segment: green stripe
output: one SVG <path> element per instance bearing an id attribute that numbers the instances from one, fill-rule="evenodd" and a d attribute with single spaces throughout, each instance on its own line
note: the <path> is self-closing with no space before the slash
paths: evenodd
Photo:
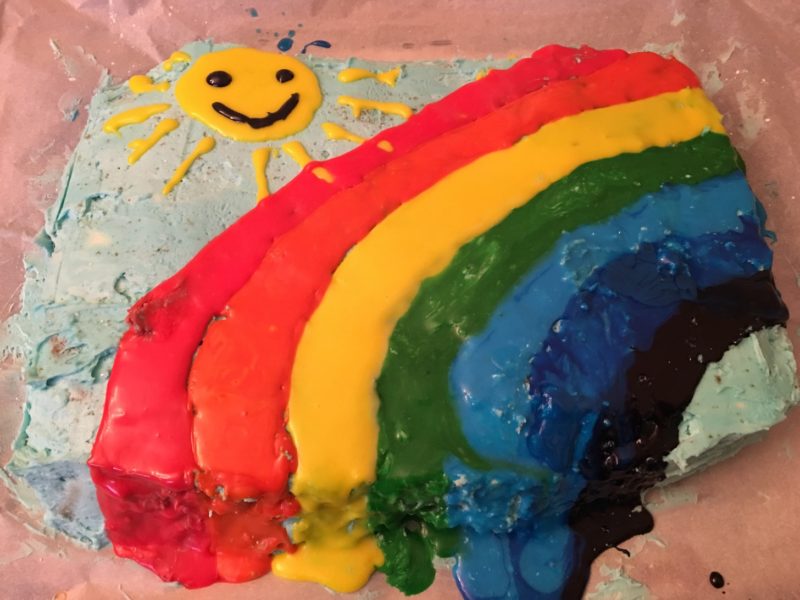
<path id="1" fill-rule="evenodd" d="M 446 510 L 443 495 L 449 485 L 442 469 L 445 458 L 451 455 L 478 469 L 493 467 L 471 449 L 462 431 L 449 390 L 449 369 L 464 340 L 485 328 L 495 308 L 519 282 L 553 247 L 563 232 L 608 219 L 643 195 L 657 191 L 665 184 L 694 184 L 742 168 L 741 161 L 725 135 L 709 133 L 677 145 L 586 163 L 536 196 L 534 200 L 510 213 L 502 222 L 462 247 L 444 272 L 423 282 L 407 313 L 397 322 L 377 386 L 380 403 L 378 414 L 380 427 L 377 478 L 369 493 L 370 523 L 387 558 L 383 568 L 392 584 L 409 594 L 422 590 L 432 581 L 431 553 L 435 550 L 441 555 L 454 551 L 454 534 L 446 529 Z"/>

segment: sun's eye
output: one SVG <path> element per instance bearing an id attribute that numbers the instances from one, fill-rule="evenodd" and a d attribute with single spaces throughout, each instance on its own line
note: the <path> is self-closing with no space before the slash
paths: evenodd
<path id="1" fill-rule="evenodd" d="M 281 69 L 277 71 L 276 76 L 277 81 L 281 83 L 285 83 L 290 81 L 294 78 L 294 74 L 291 70 L 287 69 Z"/>
<path id="2" fill-rule="evenodd" d="M 228 86 L 232 82 L 232 78 L 230 74 L 225 71 L 215 71 L 209 74 L 206 78 L 206 82 L 211 86 L 220 88 Z"/>

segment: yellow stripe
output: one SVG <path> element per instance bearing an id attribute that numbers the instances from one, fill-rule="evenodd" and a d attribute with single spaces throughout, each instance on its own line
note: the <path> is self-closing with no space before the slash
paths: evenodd
<path id="1" fill-rule="evenodd" d="M 346 526 L 353 518 L 354 507 L 370 482 L 374 481 L 378 430 L 376 415 L 378 401 L 374 389 L 394 326 L 408 308 L 422 280 L 437 274 L 448 265 L 460 246 L 490 228 L 542 190 L 586 162 L 686 141 L 708 130 L 723 132 L 720 115 L 700 89 L 688 89 L 630 103 L 589 111 L 550 123 L 508 149 L 490 153 L 448 176 L 390 214 L 349 252 L 333 275 L 332 283 L 315 313 L 307 323 L 297 351 L 292 373 L 288 426 L 296 445 L 300 462 L 291 487 L 304 509 L 297 536 L 306 542 L 296 554 L 278 556 L 273 568 L 281 576 L 316 580 L 336 590 L 353 590 L 363 584 L 376 560 L 374 543 L 349 531 Z M 310 568 L 309 563 L 335 546 L 338 553 L 340 573 Z"/>

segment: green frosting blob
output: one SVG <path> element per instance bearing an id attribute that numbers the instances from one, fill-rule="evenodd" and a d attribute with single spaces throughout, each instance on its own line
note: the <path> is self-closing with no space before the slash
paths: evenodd
<path id="1" fill-rule="evenodd" d="M 449 389 L 448 372 L 463 341 L 485 328 L 495 308 L 529 270 L 548 254 L 563 232 L 607 219 L 645 194 L 658 191 L 664 184 L 693 184 L 743 168 L 741 161 L 725 135 L 708 133 L 683 143 L 586 163 L 536 196 L 534 200 L 511 212 L 503 221 L 461 248 L 445 271 L 423 282 L 407 313 L 397 322 L 377 385 L 380 402 L 378 417 L 380 428 L 376 482 L 369 492 L 370 526 L 378 539 L 387 561 L 382 568 L 391 583 L 406 593 L 417 593 L 431 584 L 434 574 L 432 555 L 448 556 L 457 550 L 457 535 L 448 529 L 444 496 L 449 484 L 443 470 L 444 459 L 452 455 L 475 469 L 511 468 L 504 464 L 490 464 L 470 447 L 462 431 Z"/>

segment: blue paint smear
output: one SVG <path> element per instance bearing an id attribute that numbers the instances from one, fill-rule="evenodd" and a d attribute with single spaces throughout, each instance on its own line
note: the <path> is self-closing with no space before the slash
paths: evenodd
<path id="1" fill-rule="evenodd" d="M 728 230 L 741 231 L 743 225 L 736 214 L 749 215 L 759 219 L 758 204 L 741 172 L 690 186 L 665 186 L 659 192 L 646 195 L 605 222 L 588 225 L 563 235 L 550 254 L 531 270 L 497 308 L 486 329 L 463 344 L 450 372 L 450 385 L 465 435 L 474 449 L 485 457 L 523 464 L 529 461 L 529 455 L 518 432 L 527 419 L 530 402 L 526 381 L 530 360 L 571 297 L 591 274 L 593 269 L 625 253 L 634 252 L 641 243 L 658 241 L 669 233 L 689 237 Z"/>
<path id="2" fill-rule="evenodd" d="M 288 51 L 292 48 L 294 41 L 290 38 L 283 38 L 278 41 L 277 45 L 278 49 L 284 52 Z"/>
<path id="3" fill-rule="evenodd" d="M 310 47 L 331 48 L 332 46 L 330 42 L 323 40 L 315 40 L 308 43 L 301 49 L 301 54 L 305 54 L 308 48 Z"/>
<path id="4" fill-rule="evenodd" d="M 248 8 L 247 11 L 251 17 L 258 17 L 259 14 L 256 8 L 252 7 L 250 8 Z"/>
<path id="5" fill-rule="evenodd" d="M 550 469 L 551 479 L 523 490 L 517 485 L 504 494 L 504 479 L 525 479 L 505 472 L 473 473 L 451 459 L 446 466 L 449 476 L 458 476 L 446 497 L 450 525 L 464 527 L 466 544 L 454 570 L 461 591 L 468 600 L 493 600 L 497 598 L 559 598 L 574 563 L 580 541 L 567 526 L 568 512 L 587 483 L 578 468 L 595 423 L 601 414 L 621 431 L 621 445 L 632 441 L 635 433 L 627 426 L 624 408 L 625 375 L 634 362 L 636 349 L 649 349 L 657 331 L 678 309 L 682 302 L 695 301 L 700 290 L 737 278 L 749 277 L 771 266 L 771 252 L 762 237 L 762 224 L 755 215 L 741 216 L 739 227 L 728 231 L 689 237 L 671 234 L 656 242 L 643 242 L 635 252 L 621 254 L 593 272 L 569 299 L 564 310 L 549 329 L 529 363 L 529 406 L 519 439 L 524 440 L 529 460 Z M 517 506 L 520 514 L 498 520 L 497 514 L 509 506 Z M 478 566 L 484 555 L 492 556 L 491 568 Z M 533 496 L 520 503 L 521 495 Z"/>

